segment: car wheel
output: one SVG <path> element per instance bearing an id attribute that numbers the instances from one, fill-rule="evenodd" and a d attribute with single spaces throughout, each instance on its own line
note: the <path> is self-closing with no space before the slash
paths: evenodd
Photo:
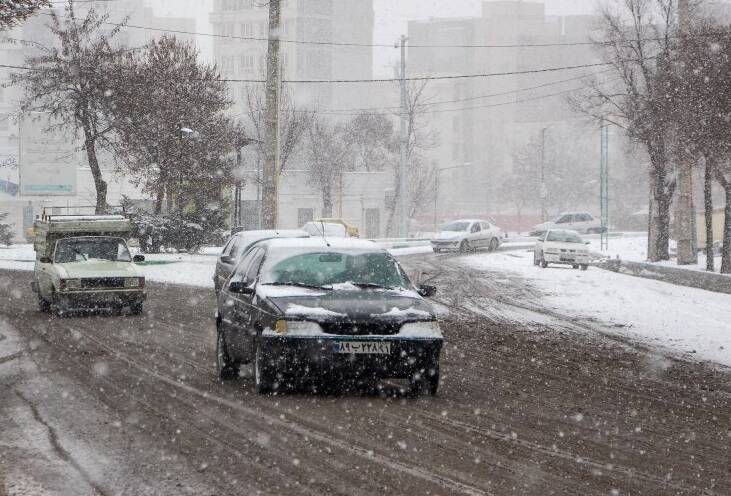
<path id="1" fill-rule="evenodd" d="M 433 248 L 433 252 L 436 254 L 437 254 L 441 253 L 441 249 L 437 248 Z"/>
<path id="2" fill-rule="evenodd" d="M 239 368 L 238 364 L 231 360 L 225 340 L 224 334 L 219 323 L 218 327 L 216 352 L 217 364 L 220 380 L 229 380 L 237 378 L 239 373 Z"/>
<path id="3" fill-rule="evenodd" d="M 588 265 L 584 264 L 582 265 L 581 266 L 581 270 L 586 270 L 588 269 Z"/>
<path id="4" fill-rule="evenodd" d="M 542 268 L 546 268 L 548 267 L 548 263 L 545 259 L 541 258 L 540 265 Z"/>
<path id="5" fill-rule="evenodd" d="M 577 264 L 573 264 L 572 267 L 574 269 L 579 269 L 579 265 Z"/>
<path id="6" fill-rule="evenodd" d="M 460 243 L 459 247 L 459 251 L 462 253 L 465 253 L 471 250 L 468 240 L 464 240 Z"/>
<path id="7" fill-rule="evenodd" d="M 423 395 L 428 394 L 432 396 L 436 396 L 439 385 L 439 367 L 437 363 L 429 369 L 421 373 L 417 373 L 410 378 L 410 392 L 414 395 Z"/>
<path id="8" fill-rule="evenodd" d="M 271 367 L 267 364 L 260 347 L 257 343 L 255 355 L 254 372 L 255 388 L 257 393 L 264 394 L 272 392 L 276 387 L 275 381 L 272 373 L 271 372 Z"/>
<path id="9" fill-rule="evenodd" d="M 490 241 L 488 249 L 490 250 L 488 251 L 496 251 L 499 246 L 499 242 L 497 238 L 492 238 Z"/>
<path id="10" fill-rule="evenodd" d="M 42 312 L 46 313 L 51 311 L 51 303 L 47 300 L 42 297 L 42 296 L 38 295 L 38 302 L 39 310 Z"/>
<path id="11" fill-rule="evenodd" d="M 130 305 L 130 310 L 132 315 L 138 315 L 142 314 L 143 310 L 143 303 L 139 302 L 138 303 L 134 303 Z"/>

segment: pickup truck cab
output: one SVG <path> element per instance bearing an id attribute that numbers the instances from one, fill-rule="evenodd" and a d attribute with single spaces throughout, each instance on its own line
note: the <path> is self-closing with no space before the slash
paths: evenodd
<path id="1" fill-rule="evenodd" d="M 126 243 L 125 236 L 129 231 L 129 220 L 121 216 L 49 216 L 36 223 L 36 237 L 34 245 L 36 252 L 32 289 L 37 294 L 40 311 L 55 309 L 60 313 L 77 308 L 116 308 L 129 307 L 133 314 L 142 313 L 145 296 L 145 278 L 135 263 L 145 260 L 141 255 L 132 256 Z"/>

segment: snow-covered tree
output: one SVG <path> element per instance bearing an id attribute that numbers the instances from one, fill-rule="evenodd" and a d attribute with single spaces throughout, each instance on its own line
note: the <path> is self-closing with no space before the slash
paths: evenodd
<path id="1" fill-rule="evenodd" d="M 48 0 L 3 0 L 0 4 L 0 31 L 11 28 L 38 12 L 42 8 L 50 6 L 51 2 Z"/>

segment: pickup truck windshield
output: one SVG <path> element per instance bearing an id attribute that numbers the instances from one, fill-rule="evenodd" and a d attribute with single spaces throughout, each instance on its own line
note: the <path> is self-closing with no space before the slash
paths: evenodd
<path id="1" fill-rule="evenodd" d="M 92 237 L 88 238 L 72 238 L 59 240 L 57 243 L 54 258 L 54 262 L 58 263 L 81 262 L 92 260 L 100 260 L 130 262 L 131 260 L 130 254 L 125 242 L 121 239 L 117 238 Z"/>

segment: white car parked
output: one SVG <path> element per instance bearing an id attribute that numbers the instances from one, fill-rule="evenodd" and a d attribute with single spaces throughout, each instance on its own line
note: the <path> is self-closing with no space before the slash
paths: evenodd
<path id="1" fill-rule="evenodd" d="M 501 229 L 491 222 L 485 220 L 473 219 L 455 220 L 444 226 L 431 240 L 431 245 L 435 253 L 438 253 L 445 250 L 457 250 L 465 252 L 479 248 L 487 248 L 492 251 L 498 248 L 504 235 Z"/>
<path id="2" fill-rule="evenodd" d="M 554 229 L 572 230 L 584 234 L 600 233 L 604 230 L 601 225 L 601 220 L 586 212 L 564 212 L 553 221 L 546 222 L 533 226 L 530 233 L 531 236 L 539 236 L 549 230 Z"/>
<path id="3" fill-rule="evenodd" d="M 537 239 L 534 249 L 534 265 L 539 265 L 544 268 L 548 267 L 548 263 L 570 265 L 575 269 L 587 270 L 590 259 L 589 251 L 587 246 L 577 232 L 569 230 L 549 230 Z"/>

